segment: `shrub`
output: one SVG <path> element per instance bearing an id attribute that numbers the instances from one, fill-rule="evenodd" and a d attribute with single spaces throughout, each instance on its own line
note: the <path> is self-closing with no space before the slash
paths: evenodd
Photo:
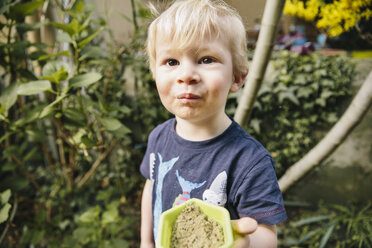
<path id="1" fill-rule="evenodd" d="M 18 205 L 13 222 L 1 224 L 9 226 L 5 239 L 1 240 L 1 246 L 10 247 L 36 246 L 41 247 L 138 247 L 140 190 L 144 181 L 139 172 L 139 167 L 144 152 L 147 135 L 154 126 L 168 117 L 155 94 L 154 85 L 141 48 L 146 33 L 140 28 L 136 29 L 133 41 L 120 47 L 115 46 L 103 39 L 102 32 L 108 32 L 105 19 L 93 18 L 93 10 L 82 1 L 75 1 L 73 7 L 66 9 L 61 5 L 62 20 L 69 19 L 67 23 L 48 20 L 31 24 L 25 22 L 25 17 L 41 9 L 45 3 L 41 1 L 8 1 L 1 2 L 0 35 L 0 69 L 1 73 L 0 94 L 0 192 L 8 188 L 12 189 L 12 198 Z M 25 35 L 47 25 L 57 29 L 57 42 L 50 47 L 56 52 L 51 54 L 47 52 L 48 44 L 28 41 Z M 143 85 L 129 95 L 125 87 L 128 79 L 123 76 L 130 67 L 134 68 L 133 81 Z"/>
<path id="2" fill-rule="evenodd" d="M 333 205 L 320 203 L 314 210 L 310 207 L 298 207 L 289 211 L 302 214 L 290 217 L 291 221 L 285 225 L 281 225 L 279 233 L 280 243 L 280 247 L 349 247 L 372 247 L 372 207 L 371 203 L 362 206 L 355 203 L 349 203 L 345 205 Z"/>
<path id="3" fill-rule="evenodd" d="M 314 53 L 310 55 L 300 55 L 286 51 L 275 53 L 272 61 L 274 69 L 272 80 L 263 84 L 258 94 L 253 109 L 249 126 L 245 127 L 251 135 L 258 139 L 271 153 L 276 163 L 277 175 L 281 176 L 287 168 L 297 161 L 319 141 L 315 131 L 325 130 L 337 121 L 342 111 L 342 106 L 351 94 L 350 87 L 354 72 L 354 66 L 348 58 L 343 56 L 325 56 Z M 234 95 L 229 101 L 229 114 L 233 113 L 235 109 L 235 102 L 238 96 Z"/>

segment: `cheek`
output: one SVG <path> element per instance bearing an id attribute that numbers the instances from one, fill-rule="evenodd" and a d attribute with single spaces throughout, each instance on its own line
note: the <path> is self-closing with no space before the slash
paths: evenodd
<path id="1" fill-rule="evenodd" d="M 160 98 L 164 105 L 167 101 L 171 95 L 171 87 L 165 83 L 163 83 L 159 82 L 161 83 L 156 83 L 158 93 Z"/>
<path id="2" fill-rule="evenodd" d="M 211 85 L 210 90 L 213 96 L 217 97 L 224 98 L 227 96 L 230 91 L 231 85 L 233 83 L 226 78 L 224 78 L 224 80 L 216 80 L 215 79 L 214 84 Z"/>

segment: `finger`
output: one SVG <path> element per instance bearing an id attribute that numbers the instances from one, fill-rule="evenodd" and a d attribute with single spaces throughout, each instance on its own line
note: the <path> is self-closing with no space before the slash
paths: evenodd
<path id="1" fill-rule="evenodd" d="M 232 220 L 232 226 L 234 230 L 235 231 L 240 234 L 243 235 L 245 235 L 253 233 L 257 228 L 257 221 L 251 218 L 247 217 L 243 217 L 243 218 L 235 220 Z"/>
<path id="2" fill-rule="evenodd" d="M 247 236 L 246 236 L 235 240 L 233 247 L 234 248 L 245 248 L 249 247 L 250 243 L 249 237 Z"/>

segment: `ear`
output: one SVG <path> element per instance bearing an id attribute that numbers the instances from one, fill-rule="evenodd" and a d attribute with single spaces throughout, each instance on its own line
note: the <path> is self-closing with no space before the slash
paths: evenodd
<path id="1" fill-rule="evenodd" d="M 242 73 L 238 75 L 234 75 L 233 80 L 233 82 L 230 89 L 230 92 L 235 92 L 239 90 L 243 85 L 245 81 L 246 75 L 247 77 L 248 72 L 244 73 Z"/>

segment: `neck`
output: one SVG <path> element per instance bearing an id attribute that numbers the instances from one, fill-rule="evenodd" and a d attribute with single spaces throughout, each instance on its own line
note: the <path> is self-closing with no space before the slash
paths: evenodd
<path id="1" fill-rule="evenodd" d="M 181 137 L 187 140 L 194 141 L 201 141 L 210 139 L 215 137 L 219 135 L 227 129 L 232 122 L 228 116 L 224 113 L 223 115 L 217 118 L 211 119 L 194 121 L 186 120 L 176 117 L 176 121 L 177 121 L 175 129 L 177 134 Z"/>

